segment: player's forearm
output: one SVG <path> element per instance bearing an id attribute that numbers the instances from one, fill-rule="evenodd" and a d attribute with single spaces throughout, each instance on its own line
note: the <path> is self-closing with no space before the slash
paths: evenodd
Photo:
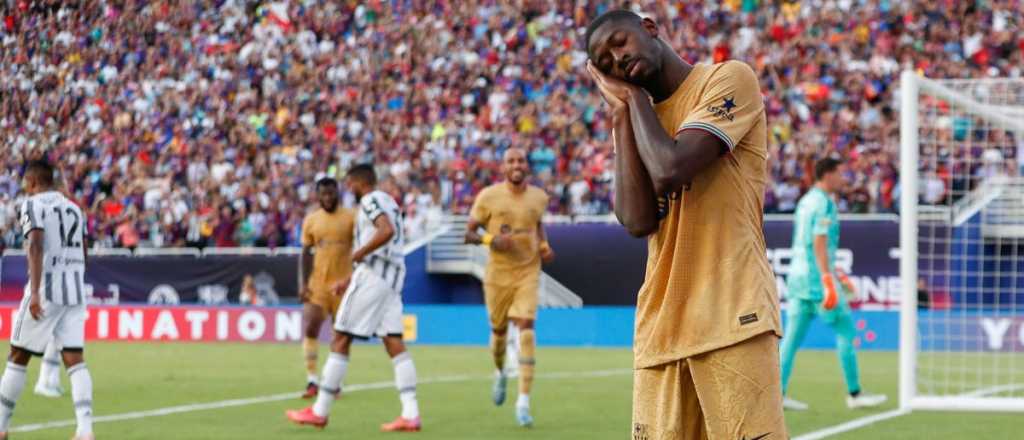
<path id="1" fill-rule="evenodd" d="M 30 294 L 34 296 L 38 296 L 42 276 L 43 258 L 43 248 L 41 240 L 37 239 L 30 240 L 28 251 L 28 258 L 30 285 Z"/>
<path id="2" fill-rule="evenodd" d="M 546 243 L 547 241 L 546 231 L 544 230 L 542 222 L 538 222 L 537 229 L 537 234 L 538 242 L 542 243 Z"/>
<path id="3" fill-rule="evenodd" d="M 467 229 L 464 239 L 466 244 L 478 245 L 482 244 L 483 238 L 481 234 L 480 235 L 476 228 Z"/>
<path id="4" fill-rule="evenodd" d="M 827 238 L 823 235 L 817 235 L 814 239 L 814 250 L 815 262 L 820 274 L 830 273 L 832 271 L 827 252 Z"/>
<path id="5" fill-rule="evenodd" d="M 379 227 L 373 236 L 372 236 L 370 241 L 365 245 L 356 251 L 354 254 L 360 260 L 366 256 L 371 254 L 384 245 L 393 237 L 394 231 L 381 230 Z"/>
<path id="6" fill-rule="evenodd" d="M 630 94 L 628 102 L 630 121 L 632 126 L 638 153 L 650 177 L 655 194 L 662 195 L 677 191 L 686 183 L 690 182 L 704 164 L 697 150 L 687 145 L 681 145 L 664 130 L 645 91 L 637 90 Z"/>
<path id="7" fill-rule="evenodd" d="M 651 179 L 638 153 L 629 117 L 627 111 L 613 116 L 613 141 L 617 147 L 614 161 L 615 171 L 615 188 L 614 213 L 621 224 L 635 237 L 645 237 L 657 229 L 657 203 Z"/>
<path id="8" fill-rule="evenodd" d="M 312 271 L 313 261 L 313 257 L 311 254 L 312 249 L 309 247 L 304 247 L 302 251 L 302 255 L 300 260 L 301 264 L 301 269 L 300 288 L 305 288 L 308 284 Z"/>

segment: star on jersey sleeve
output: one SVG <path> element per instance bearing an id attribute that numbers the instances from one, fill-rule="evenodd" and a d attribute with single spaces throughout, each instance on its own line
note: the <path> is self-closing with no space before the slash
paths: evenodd
<path id="1" fill-rule="evenodd" d="M 764 109 L 763 100 L 761 96 L 756 75 L 747 64 L 737 61 L 731 61 L 722 65 L 712 76 L 694 111 L 688 115 L 679 127 L 676 134 L 684 130 L 696 129 L 705 131 L 720 139 L 730 152 L 757 122 Z"/>

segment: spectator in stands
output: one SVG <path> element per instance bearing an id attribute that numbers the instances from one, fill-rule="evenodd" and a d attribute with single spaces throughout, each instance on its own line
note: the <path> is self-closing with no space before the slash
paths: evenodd
<path id="1" fill-rule="evenodd" d="M 777 209 L 779 213 L 792 213 L 796 210 L 796 205 L 802 193 L 799 180 L 795 177 L 791 177 L 780 182 L 775 186 L 774 193 Z"/>
<path id="2" fill-rule="evenodd" d="M 497 159 L 511 145 L 528 149 L 538 184 L 552 193 L 551 213 L 610 213 L 608 165 L 612 151 L 604 109 L 584 71 L 578 37 L 580 24 L 621 2 L 476 2 L 472 8 L 451 1 L 333 2 L 296 0 L 270 18 L 268 3 L 200 0 L 192 2 L 22 2 L 26 7 L 3 7 L 0 31 L 0 194 L 0 213 L 20 203 L 17 183 L 23 161 L 45 155 L 64 166 L 69 193 L 90 215 L 92 243 L 113 247 L 133 228 L 146 245 L 296 244 L 301 216 L 312 203 L 309 187 L 318 175 L 337 175 L 354 163 L 373 161 L 383 182 L 393 182 L 401 200 L 415 188 L 436 188 L 437 204 L 444 212 L 465 213 L 476 191 L 498 178 Z M 768 210 L 780 206 L 795 184 L 801 192 L 810 187 L 810 166 L 824 155 L 839 155 L 851 164 L 854 185 L 840 205 L 864 211 L 892 212 L 898 205 L 898 126 L 896 90 L 900 70 L 913 69 L 931 77 L 1020 77 L 1024 63 L 1024 14 L 1017 0 L 938 3 L 924 0 L 867 2 L 813 0 L 778 2 L 729 0 L 722 2 L 640 0 L 632 4 L 664 23 L 666 41 L 688 61 L 708 63 L 734 57 L 751 65 L 759 76 L 771 131 Z M 1001 149 L 1000 162 L 982 161 L 983 149 L 958 158 L 974 180 L 942 178 L 948 195 L 991 175 L 1019 175 L 1022 138 L 993 132 L 985 145 Z M 978 134 L 979 125 L 967 118 L 953 118 L 942 136 L 961 141 Z M 245 215 L 228 220 L 219 214 L 226 207 Z M 21 246 L 17 233 L 5 244 Z"/>
<path id="3" fill-rule="evenodd" d="M 259 294 L 256 288 L 253 276 L 249 274 L 244 275 L 239 296 L 239 303 L 245 305 L 260 306 L 265 305 L 265 301 Z"/>
<path id="4" fill-rule="evenodd" d="M 924 175 L 923 201 L 926 204 L 941 204 L 945 198 L 946 192 L 945 182 L 943 181 L 933 169 L 926 169 Z"/>
<path id="5" fill-rule="evenodd" d="M 529 155 L 529 159 L 533 173 L 539 180 L 546 181 L 551 177 L 557 157 L 555 151 L 550 146 L 542 145 L 533 150 Z"/>
<path id="6" fill-rule="evenodd" d="M 133 212 L 123 217 L 118 226 L 115 228 L 114 233 L 118 246 L 134 250 L 139 244 L 141 239 L 140 234 L 137 228 L 136 216 L 133 210 Z"/>
<path id="7" fill-rule="evenodd" d="M 923 278 L 919 278 L 917 284 L 917 308 L 920 310 L 927 310 L 931 308 L 931 296 L 928 290 L 926 280 Z"/>
<path id="8" fill-rule="evenodd" d="M 220 209 L 219 214 L 214 221 L 212 225 L 214 242 L 217 247 L 233 247 L 237 245 L 236 238 L 236 233 L 239 217 L 231 206 L 227 205 L 222 205 Z"/>

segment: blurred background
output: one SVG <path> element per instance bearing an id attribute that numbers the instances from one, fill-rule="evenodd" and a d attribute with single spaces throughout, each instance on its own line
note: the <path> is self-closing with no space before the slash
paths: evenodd
<path id="1" fill-rule="evenodd" d="M 586 21 L 621 2 L 370 1 L 366 2 L 147 1 L 4 1 L 0 50 L 0 218 L 6 246 L 18 247 L 20 238 L 10 228 L 18 198 L 19 169 L 24 159 L 44 155 L 61 164 L 66 188 L 89 212 L 91 241 L 99 247 L 238 246 L 295 246 L 316 177 L 339 176 L 355 162 L 373 162 L 384 179 L 383 187 L 403 205 L 410 237 L 422 236 L 447 213 L 465 214 L 476 191 L 499 178 L 497 158 L 511 145 L 527 149 L 536 183 L 552 194 L 550 213 L 571 216 L 609 214 L 611 199 L 610 143 L 603 105 L 586 74 L 579 38 Z M 621 4 L 655 16 L 671 45 L 690 63 L 743 59 L 759 73 L 771 129 L 770 183 L 766 196 L 766 212 L 790 212 L 812 181 L 809 170 L 816 158 L 835 153 L 848 161 L 850 184 L 840 203 L 844 213 L 892 213 L 899 196 L 895 82 L 901 69 L 915 69 L 930 77 L 955 78 L 1020 76 L 1024 64 L 1021 4 L 1017 1 L 736 1 L 702 2 L 639 1 Z M 1010 138 L 996 148 L 1008 168 L 1019 167 L 1020 141 Z M 929 188 L 928 198 L 939 199 L 949 190 L 948 186 Z"/>
<path id="2" fill-rule="evenodd" d="M 373 163 L 386 190 L 402 207 L 407 238 L 406 337 L 423 361 L 426 383 L 451 374 L 486 375 L 487 326 L 479 282 L 486 256 L 481 249 L 461 245 L 467 212 L 480 189 L 501 179 L 499 158 L 511 146 L 527 150 L 533 181 L 551 196 L 545 225 L 558 258 L 543 274 L 538 340 L 555 376 L 539 383 L 539 408 L 548 407 L 548 423 L 539 418 L 534 438 L 623 438 L 629 427 L 630 354 L 635 296 L 643 276 L 646 242 L 629 238 L 613 218 L 612 144 L 604 104 L 584 68 L 587 59 L 580 42 L 587 22 L 609 9 L 622 7 L 647 14 L 659 24 L 664 39 L 689 63 L 747 62 L 759 76 L 770 132 L 765 208 L 768 255 L 784 296 L 795 202 L 812 185 L 814 161 L 827 156 L 841 157 L 848 185 L 839 196 L 843 240 L 837 259 L 859 289 L 851 300 L 864 359 L 864 383 L 895 397 L 900 298 L 899 229 L 899 75 L 906 69 L 931 78 L 1021 78 L 1024 67 L 1024 3 L 1018 0 L 956 0 L 490 1 L 371 0 L 367 1 L 117 1 L 0 0 L 0 301 L 20 301 L 27 271 L 17 220 L 22 166 L 27 159 L 47 158 L 60 168 L 60 185 L 87 213 L 91 261 L 85 282 L 95 306 L 87 326 L 99 372 L 128 362 L 141 368 L 97 379 L 97 413 L 113 414 L 204 401 L 282 392 L 301 380 L 298 343 L 302 321 L 296 295 L 302 217 L 316 208 L 315 181 L 327 176 L 341 179 L 354 163 Z M 949 206 L 1000 175 L 1020 177 L 1024 163 L 1024 136 L 985 125 L 938 102 L 923 103 L 932 112 L 934 160 L 921 164 L 920 204 Z M 283 398 L 219 413 L 118 422 L 96 428 L 118 438 L 153 438 L 148 423 L 167 423 L 166 429 L 193 429 L 177 438 L 280 438 L 297 434 L 263 415 L 296 404 Z M 820 411 L 787 416 L 794 436 L 856 418 L 838 403 L 842 388 L 831 352 L 802 353 L 795 390 Z M 425 392 L 424 406 L 437 408 L 438 438 L 521 438 L 498 423 L 484 422 L 473 435 L 460 428 L 470 421 L 501 419 L 479 404 L 484 382 Z M 899 425 L 869 429 L 849 438 L 959 438 L 986 426 L 992 438 L 1013 438 L 1014 418 L 995 415 L 957 415 L 958 424 L 936 415 L 916 414 Z M 53 402 L 26 402 L 26 438 L 53 438 Z M 955 311 L 958 293 L 922 277 L 918 287 L 922 308 Z M 374 396 L 373 373 L 353 378 L 370 384 L 357 414 L 394 403 Z M 1024 324 L 1017 318 L 998 335 L 1000 351 L 1019 351 L 1015 330 Z M 812 328 L 805 347 L 832 349 L 833 335 L 821 326 Z M 267 360 L 280 377 L 245 373 L 254 359 Z M 371 439 L 374 430 L 349 424 L 334 429 Z M 11 331 L 4 323 L 17 304 L 0 305 L 0 337 Z M 173 376 L 184 370 L 197 385 L 184 393 Z M 251 421 L 237 430 L 220 419 Z M 565 404 L 563 397 L 585 395 L 580 404 Z M 141 344 L 137 342 L 191 341 L 195 344 Z M 158 392 L 139 391 L 155 381 Z"/>

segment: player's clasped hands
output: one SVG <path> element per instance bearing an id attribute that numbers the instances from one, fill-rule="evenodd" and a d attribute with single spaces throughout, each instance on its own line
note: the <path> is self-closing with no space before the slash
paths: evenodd
<path id="1" fill-rule="evenodd" d="M 640 90 L 637 87 L 624 81 L 609 76 L 601 71 L 588 60 L 587 69 L 598 87 L 605 101 L 614 109 L 620 109 L 627 106 L 627 100 L 632 92 Z"/>
<path id="2" fill-rule="evenodd" d="M 621 109 L 627 106 L 624 98 L 619 97 L 608 88 L 605 81 L 606 78 L 589 60 L 587 64 L 587 69 L 597 86 L 603 98 L 608 105 L 614 109 Z"/>

